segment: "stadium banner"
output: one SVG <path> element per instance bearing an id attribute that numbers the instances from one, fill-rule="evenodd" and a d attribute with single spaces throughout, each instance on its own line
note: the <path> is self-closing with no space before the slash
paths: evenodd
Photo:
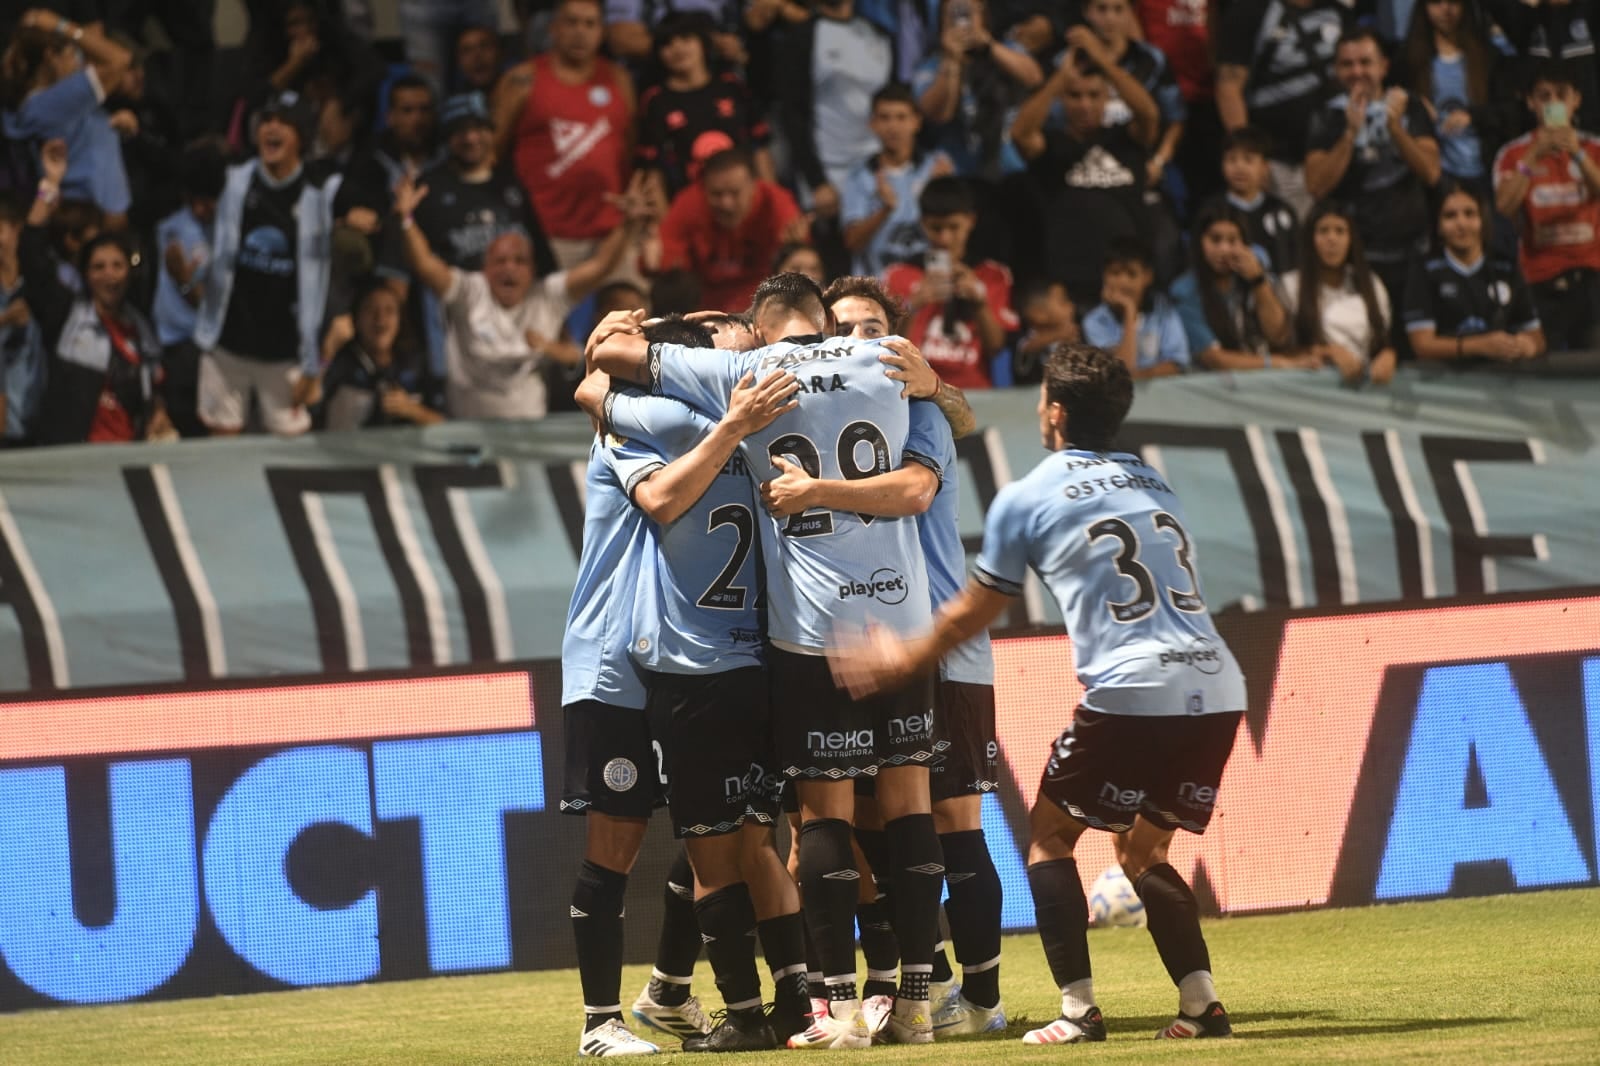
<path id="1" fill-rule="evenodd" d="M 558 664 L 527 664 L 140 688 L 19 698 L 0 709 L 0 1009 L 233 993 L 304 986 L 573 965 L 567 905 L 582 851 L 582 819 L 556 814 L 562 746 Z M 1225 612 L 1219 626 L 1249 678 L 1251 706 L 1220 787 L 1216 817 L 1204 838 L 1179 833 L 1170 861 L 1193 882 L 1207 912 L 1233 914 L 1600 884 L 1600 589 L 1583 593 L 1380 610 Z M 985 798 L 984 829 L 1004 882 L 1004 927 L 1017 932 L 1034 924 L 1025 875 L 1026 815 L 1049 752 L 1079 695 L 1066 636 L 1049 629 L 995 642 L 1003 787 Z M 655 819 L 628 892 L 627 957 L 648 960 L 657 934 L 664 874 L 676 850 L 663 817 Z M 1086 884 L 1113 861 L 1109 837 L 1088 833 L 1077 851 Z M 1207 670 L 1211 657 L 1174 648 L 1171 670 Z"/>
<path id="2" fill-rule="evenodd" d="M 311 676 L 523 662 L 558 657 L 565 609 L 575 577 L 590 429 L 579 415 L 525 424 L 446 424 L 419 430 L 374 430 L 283 440 L 256 438 L 117 447 L 72 447 L 0 453 L 0 691 L 41 694 L 107 686 Z M 1600 394 L 1565 382 L 1478 373 L 1426 374 L 1405 369 L 1389 390 L 1351 390 L 1320 373 L 1196 375 L 1141 384 L 1123 440 L 1165 474 L 1186 503 L 1185 524 L 1196 536 L 1209 604 L 1249 611 L 1374 605 L 1599 585 L 1600 478 L 1593 477 L 1593 427 L 1600 426 Z M 961 442 L 963 534 L 975 552 L 985 508 L 998 488 L 1039 461 L 1035 392 L 1023 388 L 972 396 L 983 431 Z M 1008 625 L 1058 622 L 1047 597 L 1032 583 Z"/>

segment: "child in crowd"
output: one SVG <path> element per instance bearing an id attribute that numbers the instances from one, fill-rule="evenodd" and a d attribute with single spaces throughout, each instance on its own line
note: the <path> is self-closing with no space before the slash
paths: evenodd
<path id="1" fill-rule="evenodd" d="M 1115 238 L 1108 248 L 1103 277 L 1102 302 L 1086 315 L 1083 325 L 1083 340 L 1117 354 L 1135 379 L 1174 375 L 1183 371 L 1191 362 L 1182 320 L 1168 299 L 1155 286 L 1153 258 L 1148 248 L 1133 238 Z"/>
<path id="2" fill-rule="evenodd" d="M 1012 361 L 1012 380 L 1015 385 L 1038 384 L 1042 379 L 1043 360 L 1055 344 L 1078 342 L 1082 337 L 1076 318 L 1076 310 L 1064 285 L 1056 281 L 1034 281 L 1024 288 L 1017 302 L 1024 331 L 1016 345 Z"/>
<path id="3" fill-rule="evenodd" d="M 1397 357 L 1390 335 L 1392 319 L 1391 298 L 1382 280 L 1370 270 L 1351 209 L 1337 201 L 1324 201 L 1316 205 L 1306 220 L 1298 269 L 1283 276 L 1282 285 L 1286 307 L 1293 319 L 1296 345 L 1326 365 L 1335 366 L 1346 383 L 1354 383 L 1369 375 L 1374 384 L 1387 384 L 1392 378 Z"/>
<path id="4" fill-rule="evenodd" d="M 1225 203 L 1237 210 L 1245 220 L 1247 241 L 1265 250 L 1267 270 L 1280 273 L 1290 269 L 1296 264 L 1297 239 L 1299 224 L 1292 208 L 1284 201 L 1268 191 L 1270 142 L 1268 136 L 1257 128 L 1246 126 L 1228 133 L 1222 143 L 1222 171 L 1226 190 L 1208 202 L 1206 206 Z"/>
<path id="5" fill-rule="evenodd" d="M 1011 274 L 1007 266 L 989 259 L 970 266 L 964 260 L 977 217 L 973 193 L 961 178 L 946 176 L 930 180 L 919 199 L 921 224 L 930 249 L 913 261 L 890 266 L 883 279 L 890 293 L 908 304 L 912 317 L 907 335 L 946 384 L 963 389 L 992 387 L 991 362 L 1004 346 L 1006 335 L 1020 325 L 1011 306 Z"/>
<path id="6" fill-rule="evenodd" d="M 1269 368 L 1315 368 L 1320 362 L 1309 355 L 1280 354 L 1292 345 L 1292 325 L 1277 286 L 1246 239 L 1247 222 L 1238 210 L 1225 203 L 1213 203 L 1198 214 L 1191 243 L 1191 270 L 1175 281 L 1171 292 L 1182 319 L 1192 355 L 1210 369 L 1247 370 Z"/>
<path id="7" fill-rule="evenodd" d="M 892 82 L 873 96 L 870 127 L 882 150 L 852 170 L 842 189 L 842 222 L 844 243 L 853 256 L 853 273 L 880 277 L 891 264 L 909 260 L 927 250 L 927 241 L 918 220 L 918 198 L 930 179 L 953 173 L 951 159 L 941 151 L 923 152 L 916 146 L 923 119 L 909 86 Z"/>

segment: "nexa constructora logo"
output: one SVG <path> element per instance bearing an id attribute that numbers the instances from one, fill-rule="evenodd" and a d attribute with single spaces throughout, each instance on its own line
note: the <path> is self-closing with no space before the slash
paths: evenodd
<path id="1" fill-rule="evenodd" d="M 905 577 L 892 568 L 884 567 L 877 570 L 865 581 L 850 581 L 839 585 L 839 597 L 841 601 L 862 598 L 874 599 L 885 605 L 897 605 L 906 599 L 908 588 Z"/>
<path id="2" fill-rule="evenodd" d="M 870 754 L 874 744 L 874 732 L 871 728 L 847 731 L 808 731 L 806 735 L 806 743 L 813 753 L 837 755 L 852 754 Z"/>

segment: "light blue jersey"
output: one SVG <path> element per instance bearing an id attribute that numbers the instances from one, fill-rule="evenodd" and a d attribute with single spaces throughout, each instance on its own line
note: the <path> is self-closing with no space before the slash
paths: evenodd
<path id="1" fill-rule="evenodd" d="M 749 352 L 710 354 L 674 345 L 652 345 L 648 354 L 653 390 L 677 397 L 712 416 L 721 417 L 739 379 L 749 371 L 759 378 L 788 369 L 801 383 L 798 408 L 744 441 L 740 448 L 755 483 L 776 475 L 770 456 L 784 456 L 816 477 L 858 479 L 889 471 L 906 448 L 910 414 L 899 383 L 887 378 L 879 357 L 888 351 L 878 342 L 816 336 L 785 341 Z M 768 634 L 774 645 L 789 651 L 819 655 L 832 641 L 835 627 L 879 623 L 902 635 L 921 634 L 931 627 L 931 613 L 925 569 L 915 521 L 816 509 L 779 520 L 763 511 L 758 524 L 767 573 L 783 575 L 768 584 Z"/>
<path id="2" fill-rule="evenodd" d="M 1036 571 L 1060 607 L 1071 641 L 1076 673 L 1086 689 L 1083 706 L 1102 714 L 1155 716 L 1236 712 L 1246 709 L 1245 682 L 1233 656 L 1216 631 L 1202 597 L 1191 540 L 1180 518 L 1177 498 L 1157 471 L 1133 455 L 1064 450 L 1050 455 L 1026 476 L 1002 489 L 988 512 L 975 579 L 1000 592 L 1019 594 L 1029 566 Z"/>
<path id="3" fill-rule="evenodd" d="M 919 538 L 925 555 L 931 601 L 936 609 L 959 592 L 966 582 L 966 551 L 959 532 L 958 510 L 960 487 L 954 437 L 944 413 L 932 402 L 916 402 L 911 405 L 907 457 L 931 458 L 942 472 L 939 487 L 929 510 L 917 518 Z M 981 685 L 994 685 L 994 667 L 989 635 L 986 630 L 950 651 L 941 661 L 942 680 Z"/>
<path id="4" fill-rule="evenodd" d="M 589 700 L 641 711 L 645 705 L 645 688 L 642 676 L 629 655 L 633 590 L 637 587 L 640 565 L 646 554 L 649 534 L 644 516 L 630 502 L 631 490 L 643 476 L 659 464 L 658 456 L 636 446 L 597 438 L 592 446 L 586 479 L 586 505 L 578 577 L 569 607 L 562 649 L 562 706 Z"/>
<path id="5" fill-rule="evenodd" d="M 676 521 L 666 526 L 647 523 L 651 536 L 639 576 L 632 616 L 632 657 L 641 668 L 662 673 L 707 674 L 761 665 L 762 619 L 758 568 L 756 504 L 744 454 L 736 452 L 700 499 Z M 661 455 L 638 479 L 692 449 L 715 424 L 678 400 L 614 391 L 606 400 L 607 426 L 635 446 L 655 448 Z"/>

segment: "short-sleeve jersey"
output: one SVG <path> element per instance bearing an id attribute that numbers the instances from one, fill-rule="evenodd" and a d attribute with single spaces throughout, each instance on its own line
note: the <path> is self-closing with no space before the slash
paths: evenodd
<path id="1" fill-rule="evenodd" d="M 648 533 L 644 516 L 629 502 L 632 489 L 659 461 L 656 455 L 623 442 L 597 440 L 592 444 L 586 479 L 586 503 L 577 582 L 569 606 L 562 648 L 562 706 L 589 700 L 641 711 L 645 705 L 645 682 L 628 653 L 631 639 L 631 593 L 638 585 L 639 566 L 647 551 Z"/>
<path id="2" fill-rule="evenodd" d="M 926 562 L 931 603 L 936 609 L 961 591 L 966 579 L 966 550 L 959 531 L 958 510 L 960 494 L 958 465 L 953 435 L 944 414 L 933 402 L 919 401 L 910 406 L 910 433 L 906 449 L 907 461 L 934 462 L 941 473 L 938 489 L 928 510 L 917 518 L 918 531 Z M 982 685 L 994 684 L 993 656 L 987 629 L 947 653 L 941 661 L 941 678 L 949 681 Z"/>
<path id="3" fill-rule="evenodd" d="M 1405 294 L 1404 320 L 1407 331 L 1432 329 L 1439 338 L 1466 337 L 1496 331 L 1519 333 L 1539 328 L 1540 323 L 1530 291 L 1513 264 L 1497 257 L 1482 256 L 1474 266 L 1465 266 L 1447 254 L 1413 262 Z"/>
<path id="4" fill-rule="evenodd" d="M 755 501 L 743 453 L 735 453 L 696 503 L 671 524 L 646 523 L 651 533 L 634 595 L 631 654 L 640 668 L 661 673 L 690 674 L 716 673 L 761 664 L 762 631 Z M 635 475 L 635 484 L 695 446 L 715 424 L 676 399 L 613 391 L 606 400 L 606 426 L 636 447 L 656 451 L 658 458 Z"/>
<path id="5" fill-rule="evenodd" d="M 1370 258 L 1395 260 L 1427 237 L 1433 223 L 1426 186 L 1407 163 L 1389 130 L 1387 106 L 1383 98 L 1368 102 L 1363 127 L 1356 135 L 1351 160 L 1331 195 L 1351 204 L 1355 214 L 1355 222 Z M 1306 143 L 1309 150 L 1331 151 L 1347 130 L 1348 93 L 1339 93 L 1312 115 Z M 1420 97 L 1410 96 L 1400 121 L 1407 133 L 1414 138 L 1436 139 L 1436 129 Z"/>
<path id="6" fill-rule="evenodd" d="M 1576 159 L 1563 152 L 1553 152 L 1529 164 L 1528 159 L 1534 135 L 1526 134 L 1507 143 L 1494 158 L 1493 177 L 1495 188 L 1520 166 L 1531 170 L 1527 192 L 1518 214 L 1520 265 L 1525 279 L 1534 284 L 1550 280 L 1572 269 L 1600 270 L 1600 200 L 1591 193 Z M 1581 151 L 1596 163 L 1600 163 L 1600 138 L 1580 131 L 1578 138 Z"/>
<path id="7" fill-rule="evenodd" d="M 709 415 L 721 417 L 738 380 L 749 371 L 759 379 L 787 369 L 801 382 L 799 408 L 745 439 L 740 448 L 754 482 L 773 477 L 772 456 L 783 456 L 816 477 L 856 479 L 890 471 L 905 450 L 910 414 L 898 383 L 886 377 L 879 357 L 887 351 L 879 342 L 816 336 L 792 338 L 745 353 L 716 353 L 663 344 L 650 345 L 648 363 L 652 391 L 675 396 Z M 784 518 L 760 515 L 760 542 L 768 576 L 768 635 L 775 647 L 804 654 L 818 654 L 833 641 L 835 627 L 881 624 L 906 637 L 926 632 L 932 621 L 922 552 L 914 519 L 881 517 L 815 509 Z"/>
<path id="8" fill-rule="evenodd" d="M 1063 450 L 1050 455 L 1025 477 L 1001 489 L 988 513 L 975 579 L 1000 592 L 1019 595 L 1029 567 L 1037 573 L 1060 607 L 1071 642 L 1075 669 L 1086 690 L 1082 705 L 1096 712 L 1119 715 L 1166 716 L 1235 712 L 1246 709 L 1245 683 L 1234 657 L 1215 629 L 1204 601 L 1194 559 L 1194 546 L 1182 522 L 1176 496 L 1157 471 L 1130 454 Z"/>

